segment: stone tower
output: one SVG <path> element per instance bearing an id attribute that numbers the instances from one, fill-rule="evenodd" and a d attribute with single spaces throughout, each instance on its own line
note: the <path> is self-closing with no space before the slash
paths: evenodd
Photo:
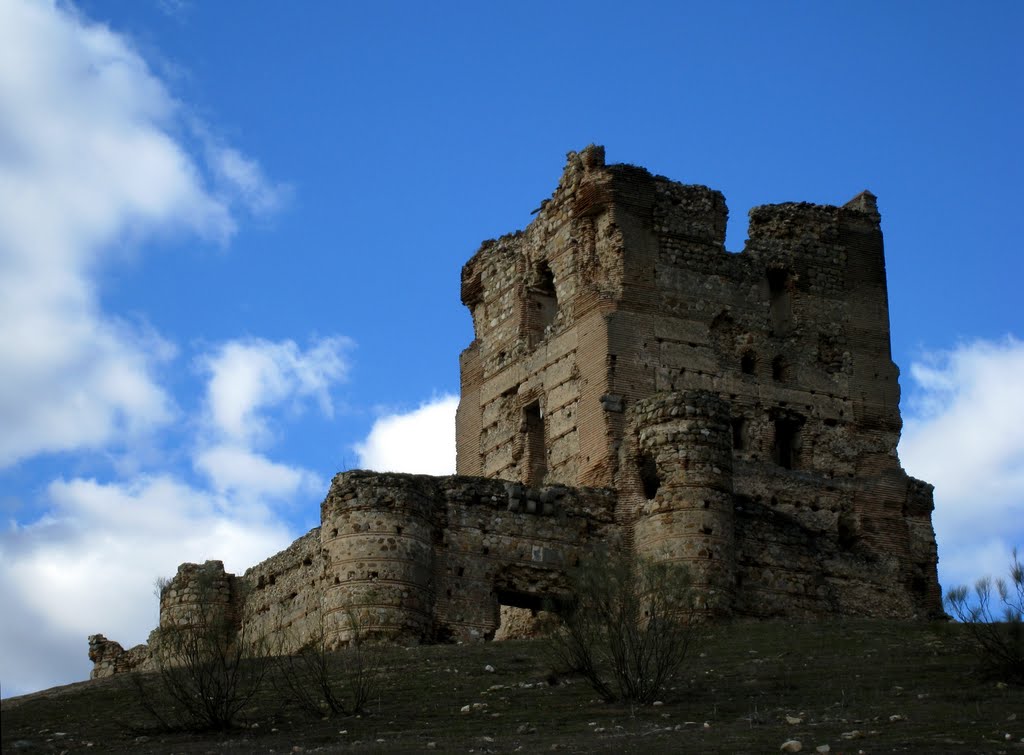
<path id="1" fill-rule="evenodd" d="M 898 369 L 891 359 L 885 268 L 880 218 L 873 195 L 865 191 L 842 207 L 794 203 L 757 207 L 750 212 L 749 237 L 741 253 L 729 253 L 724 246 L 727 210 L 723 195 L 704 186 L 683 185 L 630 165 L 605 165 L 603 148 L 592 146 L 570 156 L 558 186 L 527 229 L 484 244 L 462 270 L 462 297 L 473 316 L 475 339 L 461 356 L 462 396 L 457 418 L 458 472 L 542 484 L 609 487 L 618 492 L 617 515 L 626 537 L 640 551 L 664 539 L 664 529 L 693 530 L 696 539 L 668 550 L 682 561 L 721 560 L 715 580 L 732 584 L 721 596 L 739 611 L 792 613 L 794 604 L 812 613 L 827 588 L 802 565 L 768 560 L 758 521 L 781 515 L 813 529 L 829 528 L 839 549 L 885 560 L 904 610 L 939 605 L 930 487 L 907 477 L 895 453 L 900 431 Z M 694 483 L 704 452 L 717 459 L 715 475 Z M 708 512 L 696 517 L 697 499 L 716 501 Z M 668 404 L 697 415 L 665 415 Z M 690 425 L 699 420 L 709 434 L 693 435 Z"/>

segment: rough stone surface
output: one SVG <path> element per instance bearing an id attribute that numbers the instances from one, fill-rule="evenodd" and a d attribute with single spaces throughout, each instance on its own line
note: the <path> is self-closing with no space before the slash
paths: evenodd
<path id="1" fill-rule="evenodd" d="M 216 563 L 182 566 L 161 597 L 161 625 L 180 620 L 196 597 L 196 575 L 212 584 L 219 608 L 250 637 L 270 638 L 283 653 L 297 650 L 323 630 L 335 646 L 350 642 L 356 629 L 384 639 L 406 642 L 486 639 L 528 633 L 534 612 L 566 591 L 566 570 L 598 544 L 689 566 L 710 616 L 819 618 L 838 614 L 920 619 L 941 615 L 930 485 L 905 475 L 896 453 L 900 430 L 898 370 L 890 355 L 887 293 L 880 217 L 872 194 L 864 191 L 842 207 L 791 203 L 753 208 L 745 248 L 737 254 L 724 250 L 727 205 L 719 191 L 675 182 L 629 165 L 605 165 L 603 148 L 592 146 L 570 155 L 560 182 L 528 228 L 483 244 L 462 270 L 462 299 L 472 314 L 475 338 L 461 356 L 461 399 L 457 416 L 457 476 L 442 478 L 357 471 L 337 475 L 321 507 L 321 526 L 238 578 Z M 145 664 L 146 646 L 126 651 L 97 634 L 89 640 L 97 677 Z"/>

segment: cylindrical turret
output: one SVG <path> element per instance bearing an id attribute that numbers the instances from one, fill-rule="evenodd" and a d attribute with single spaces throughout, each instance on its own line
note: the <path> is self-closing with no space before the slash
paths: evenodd
<path id="1" fill-rule="evenodd" d="M 237 595 L 234 586 L 236 576 L 226 572 L 221 560 L 209 560 L 203 564 L 185 563 L 179 565 L 176 576 L 160 588 L 160 629 L 175 628 L 179 629 L 196 628 L 234 633 L 238 627 Z"/>
<path id="2" fill-rule="evenodd" d="M 735 584 L 735 560 L 733 518 L 731 429 L 728 403 L 705 390 L 657 394 L 637 402 L 631 409 L 631 422 L 635 438 L 638 464 L 646 500 L 639 508 L 634 531 L 635 548 L 638 556 L 660 562 L 678 562 L 690 569 L 701 607 L 710 613 L 720 615 L 730 613 Z"/>
<path id="3" fill-rule="evenodd" d="M 350 643 L 356 635 L 405 641 L 419 641 L 430 636 L 433 605 L 433 523 L 434 499 L 412 484 L 417 478 L 407 475 L 369 473 L 356 471 L 337 475 L 322 506 L 321 542 L 327 558 L 324 605 L 324 613 L 329 644 L 338 646 Z"/>

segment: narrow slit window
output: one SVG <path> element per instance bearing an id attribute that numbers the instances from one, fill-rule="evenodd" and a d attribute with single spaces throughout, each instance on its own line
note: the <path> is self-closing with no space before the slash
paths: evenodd
<path id="1" fill-rule="evenodd" d="M 774 358 L 772 362 L 772 376 L 774 381 L 779 382 L 784 382 L 789 380 L 790 376 L 790 369 L 786 358 L 780 355 Z"/>
<path id="2" fill-rule="evenodd" d="M 525 435 L 524 441 L 525 475 L 524 483 L 532 487 L 540 486 L 543 482 L 547 472 L 547 455 L 545 441 L 545 429 L 543 415 L 539 401 L 535 401 L 523 408 L 523 427 Z"/>
<path id="3" fill-rule="evenodd" d="M 794 328 L 792 293 L 792 279 L 788 271 L 775 269 L 767 272 L 769 288 L 770 309 L 772 333 L 777 336 L 784 336 L 789 334 Z"/>
<path id="4" fill-rule="evenodd" d="M 653 500 L 661 486 L 661 480 L 658 474 L 657 466 L 653 457 L 647 454 L 643 454 L 638 461 L 639 472 L 644 495 L 647 500 Z"/>
<path id="5" fill-rule="evenodd" d="M 558 313 L 558 302 L 553 272 L 547 262 L 541 262 L 537 267 L 534 274 L 532 283 L 528 291 L 527 302 L 526 325 L 530 343 L 534 345 L 543 339 L 548 329 L 554 322 Z"/>
<path id="6" fill-rule="evenodd" d="M 731 420 L 732 436 L 732 444 L 734 450 L 745 450 L 747 445 L 746 438 L 746 420 L 742 417 L 736 417 Z"/>
<path id="7" fill-rule="evenodd" d="M 741 372 L 744 374 L 752 375 L 756 373 L 757 357 L 753 352 L 746 352 L 741 357 Z"/>
<path id="8" fill-rule="evenodd" d="M 774 450 L 775 460 L 778 465 L 786 469 L 795 469 L 799 468 L 801 448 L 801 421 L 790 418 L 777 418 L 775 422 L 775 445 Z"/>

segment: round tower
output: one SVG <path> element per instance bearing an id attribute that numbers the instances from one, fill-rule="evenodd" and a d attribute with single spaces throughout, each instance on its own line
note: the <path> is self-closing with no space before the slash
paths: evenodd
<path id="1" fill-rule="evenodd" d="M 415 486 L 412 475 L 380 474 L 356 471 L 337 475 L 321 508 L 321 542 L 326 559 L 324 613 L 327 633 L 331 646 L 350 644 L 357 636 L 416 642 L 429 637 L 433 621 L 433 499 Z"/>
<path id="2" fill-rule="evenodd" d="M 634 545 L 638 556 L 656 561 L 681 563 L 690 569 L 701 609 L 722 616 L 730 612 L 735 585 L 735 560 L 732 485 L 732 437 L 728 403 L 712 393 L 704 391 L 658 393 L 637 402 L 630 410 L 637 466 L 644 498 L 637 510 L 634 531 Z"/>

